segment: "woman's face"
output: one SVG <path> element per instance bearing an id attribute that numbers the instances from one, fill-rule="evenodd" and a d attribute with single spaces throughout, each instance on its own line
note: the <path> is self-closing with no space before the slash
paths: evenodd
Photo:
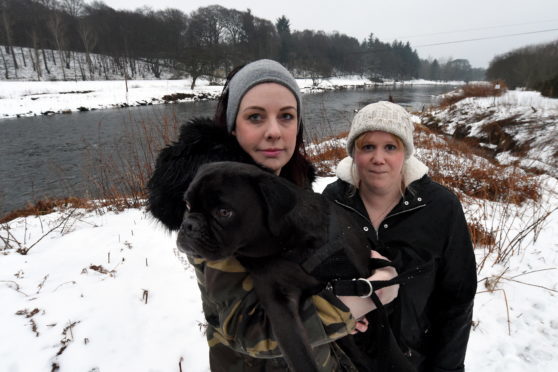
<path id="1" fill-rule="evenodd" d="M 402 175 L 402 170 L 405 158 L 405 148 L 395 136 L 389 133 L 380 131 L 374 131 L 365 133 L 364 137 L 357 141 L 358 145 L 355 142 L 355 154 L 354 159 L 356 166 L 358 175 L 361 181 L 360 187 L 361 191 L 370 192 L 379 195 L 383 195 L 388 193 L 392 193 L 401 189 Z"/>
<path id="2" fill-rule="evenodd" d="M 291 158 L 295 149 L 298 126 L 297 109 L 297 102 L 295 97 L 288 88 L 276 83 L 264 83 L 255 86 L 248 91 L 241 100 L 233 133 L 240 145 L 252 158 L 257 163 L 270 169 L 279 174 L 282 168 Z"/>

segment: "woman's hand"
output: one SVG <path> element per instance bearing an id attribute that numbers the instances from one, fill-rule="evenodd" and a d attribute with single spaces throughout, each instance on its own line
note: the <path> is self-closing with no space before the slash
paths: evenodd
<path id="1" fill-rule="evenodd" d="M 364 332 L 368 329 L 368 323 L 364 317 L 364 315 L 377 308 L 370 298 L 363 298 L 356 296 L 337 296 L 350 310 L 354 318 L 358 319 L 355 331 Z M 389 280 L 397 276 L 397 271 L 392 266 L 387 266 L 387 267 L 376 269 L 370 277 L 366 278 L 371 281 L 384 281 Z M 375 291 L 382 304 L 387 304 L 394 300 L 398 296 L 399 284 L 390 286 Z M 374 258 L 388 260 L 388 259 L 372 249 L 371 254 L 371 258 Z"/>
<path id="2" fill-rule="evenodd" d="M 376 290 L 375 292 L 379 298 L 382 304 L 387 304 L 391 302 L 398 296 L 399 284 L 396 284 L 391 286 Z M 391 266 L 386 267 L 374 270 L 374 274 L 366 279 L 373 281 L 385 281 L 390 280 L 397 276 L 397 272 L 395 268 Z M 376 251 L 372 250 L 371 253 L 371 258 L 380 259 L 389 261 L 390 260 L 380 254 Z"/>
<path id="3" fill-rule="evenodd" d="M 365 316 L 364 316 L 356 321 L 355 330 L 352 331 L 351 334 L 355 335 L 358 331 L 359 332 L 363 333 L 367 331 L 369 322 Z"/>

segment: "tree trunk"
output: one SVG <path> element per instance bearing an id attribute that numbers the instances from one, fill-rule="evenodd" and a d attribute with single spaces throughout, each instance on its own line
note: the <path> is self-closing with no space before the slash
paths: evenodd
<path id="1" fill-rule="evenodd" d="M 109 80 L 108 73 L 107 68 L 108 70 L 107 62 L 105 58 L 103 57 L 101 57 L 101 61 L 103 69 L 103 70 L 105 77 L 106 80 Z"/>
<path id="2" fill-rule="evenodd" d="M 29 55 L 32 65 L 33 70 L 36 72 L 37 76 L 37 80 L 41 80 L 41 74 L 40 63 L 39 59 L 34 57 L 33 54 L 33 52 L 30 48 L 28 51 Z M 38 55 L 39 54 L 35 53 L 36 57 L 38 57 Z"/>
<path id="3" fill-rule="evenodd" d="M 4 53 L 0 47 L 0 55 L 2 58 L 2 59 L 4 66 L 5 70 L 4 74 L 6 79 L 9 79 L 9 72 L 7 62 L 5 58 Z"/>
<path id="4" fill-rule="evenodd" d="M 130 58 L 128 59 L 130 68 L 131 76 L 131 77 L 135 77 L 136 73 L 136 69 L 135 62 L 133 58 Z"/>
<path id="5" fill-rule="evenodd" d="M 81 77 L 83 81 L 85 81 L 87 80 L 84 68 L 83 67 L 81 60 L 81 57 L 80 59 L 79 56 L 76 58 L 77 60 L 80 72 Z"/>
<path id="6" fill-rule="evenodd" d="M 36 65 L 38 80 L 41 80 L 42 76 L 42 71 L 40 61 L 40 56 L 38 48 L 34 48 Z"/>
<path id="7" fill-rule="evenodd" d="M 159 59 L 155 59 L 155 61 L 151 63 L 151 71 L 157 79 L 159 79 L 161 75 L 161 67 L 159 61 Z"/>
<path id="8" fill-rule="evenodd" d="M 12 41 L 12 35 L 11 24 L 8 13 L 4 10 L 2 12 L 2 18 L 7 44 L 7 52 L 11 52 L 14 64 L 15 74 L 17 78 L 17 70 L 19 67 L 16 59 Z"/>
<path id="9" fill-rule="evenodd" d="M 42 77 L 42 73 L 40 61 L 40 56 L 38 46 L 38 39 L 36 31 L 32 31 L 31 34 L 32 46 L 34 54 L 34 57 L 31 48 L 29 51 L 30 57 L 33 63 L 33 67 L 37 74 L 37 80 L 39 80 L 40 81 Z"/>
<path id="10" fill-rule="evenodd" d="M 93 80 L 94 76 L 93 76 L 94 74 L 93 65 L 89 51 L 87 49 L 86 54 L 86 60 L 87 66 L 90 76 L 91 80 Z"/>
<path id="11" fill-rule="evenodd" d="M 46 74 L 50 74 L 49 67 L 48 69 L 48 64 L 46 54 L 44 49 L 42 49 L 43 59 L 45 70 L 48 73 Z"/>
<path id="12" fill-rule="evenodd" d="M 65 54 L 66 68 L 69 69 L 70 69 L 71 65 L 70 67 L 72 56 L 72 52 L 70 51 L 66 51 Z M 74 65 L 75 67 L 75 64 Z"/>
<path id="13" fill-rule="evenodd" d="M 198 77 L 197 75 L 192 75 L 192 79 L 191 90 L 194 90 L 196 81 Z"/>
<path id="14" fill-rule="evenodd" d="M 60 66 L 62 73 L 64 82 L 65 81 L 66 81 L 65 65 L 64 60 L 64 56 L 63 51 L 59 49 L 58 52 L 60 61 Z"/>
<path id="15" fill-rule="evenodd" d="M 15 75 L 17 78 L 17 71 L 19 67 L 18 65 L 16 56 L 14 51 L 14 47 L 12 46 L 10 46 L 10 50 L 12 57 L 14 65 L 15 71 Z"/>
<path id="16" fill-rule="evenodd" d="M 26 60 L 24 53 L 24 51 L 22 47 L 20 47 L 20 53 L 23 61 L 24 67 L 27 67 Z"/>

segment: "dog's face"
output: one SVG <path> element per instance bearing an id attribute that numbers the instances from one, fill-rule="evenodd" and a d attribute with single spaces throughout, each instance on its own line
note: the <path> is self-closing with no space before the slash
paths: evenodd
<path id="1" fill-rule="evenodd" d="M 285 216 L 295 206 L 295 195 L 278 177 L 263 171 L 252 165 L 231 162 L 210 163 L 201 167 L 185 194 L 185 200 L 187 207 L 177 239 L 177 245 L 182 252 L 212 260 L 216 260 L 235 255 L 251 257 L 262 257 L 277 253 L 280 248 L 276 238 L 278 228 Z"/>

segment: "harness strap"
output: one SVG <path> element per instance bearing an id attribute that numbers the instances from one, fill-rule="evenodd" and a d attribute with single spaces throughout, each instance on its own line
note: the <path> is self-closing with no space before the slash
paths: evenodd
<path id="1" fill-rule="evenodd" d="M 356 278 L 348 280 L 341 279 L 332 281 L 327 284 L 327 288 L 332 289 L 335 295 L 342 296 L 351 296 L 370 297 L 374 300 L 375 295 L 374 291 L 393 285 L 398 284 L 403 285 L 417 277 L 427 272 L 432 268 L 434 262 L 433 258 L 423 265 L 414 268 L 404 272 L 389 280 L 381 281 L 378 280 L 370 281 L 364 278 Z M 374 267 L 378 268 L 390 266 L 395 266 L 390 262 L 385 260 L 375 259 L 370 260 L 381 261 Z"/>
<path id="2" fill-rule="evenodd" d="M 343 240 L 343 233 L 339 226 L 338 220 L 335 213 L 330 213 L 329 218 L 329 235 L 328 242 L 315 251 L 314 254 L 304 261 L 301 266 L 306 272 L 311 273 L 324 261 L 337 252 L 344 249 Z"/>

